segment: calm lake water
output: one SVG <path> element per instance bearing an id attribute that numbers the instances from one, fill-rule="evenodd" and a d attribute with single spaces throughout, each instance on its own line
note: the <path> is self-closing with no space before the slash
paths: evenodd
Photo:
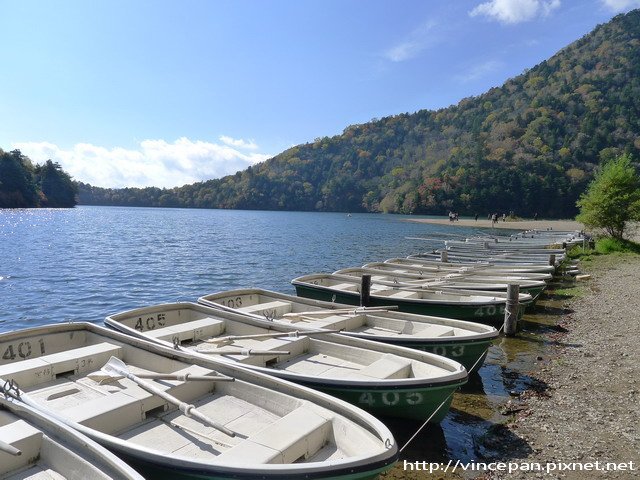
<path id="1" fill-rule="evenodd" d="M 472 234 L 474 230 L 420 224 L 406 221 L 409 217 L 392 215 L 321 213 L 102 207 L 83 206 L 72 209 L 42 209 L 0 210 L 0 331 L 73 320 L 101 323 L 106 315 L 129 309 L 163 302 L 195 301 L 200 295 L 233 288 L 259 287 L 294 294 L 290 279 L 305 274 L 330 271 L 417 252 L 443 243 L 436 241 L 409 240 L 405 237 L 437 237 Z"/>
<path id="2" fill-rule="evenodd" d="M 63 210 L 30 209 L 24 210 L 0 210 L 0 332 L 32 326 L 70 321 L 88 321 L 101 324 L 106 315 L 129 309 L 165 302 L 192 301 L 205 294 L 233 288 L 258 287 L 294 294 L 289 282 L 294 277 L 315 272 L 324 272 L 418 252 L 444 245 L 442 240 L 483 232 L 479 229 L 421 224 L 405 221 L 414 217 L 390 215 L 212 210 L 87 207 Z M 506 419 L 501 409 L 511 396 L 532 387 L 540 387 L 528 373 L 548 345 L 538 336 L 552 325 L 557 306 L 545 306 L 545 300 L 535 314 L 526 316 L 525 329 L 517 339 L 500 338 L 492 346 L 484 366 L 455 397 L 451 411 L 440 425 L 430 425 L 417 436 L 402 455 L 410 461 L 447 461 L 452 458 L 465 461 L 492 456 L 485 442 L 495 437 L 490 433 Z M 419 426 L 414 422 L 384 419 L 402 446 Z M 399 465 L 391 478 L 408 478 Z M 411 237 L 431 238 L 425 242 Z M 509 443 L 520 439 L 507 438 Z"/>

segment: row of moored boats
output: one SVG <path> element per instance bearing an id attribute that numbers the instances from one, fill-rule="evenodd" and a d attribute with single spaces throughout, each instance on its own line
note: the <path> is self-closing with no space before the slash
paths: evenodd
<path id="1" fill-rule="evenodd" d="M 140 308 L 106 317 L 107 328 L 87 323 L 59 324 L 0 334 L 0 478 L 142 478 L 129 465 L 154 478 L 264 479 L 325 478 L 356 479 L 373 478 L 393 465 L 399 453 L 394 437 L 378 416 L 437 422 L 446 415 L 454 393 L 482 363 L 506 311 L 508 283 L 520 285 L 519 312 L 533 305 L 564 258 L 565 248 L 551 249 L 552 245 L 570 246 L 583 240 L 576 232 L 528 232 L 507 238 L 473 238 L 463 242 L 448 242 L 443 250 L 293 279 L 298 297 L 255 288 L 221 292 L 203 296 L 195 303 L 173 303 Z M 363 274 L 371 279 L 369 306 L 360 307 Z"/>

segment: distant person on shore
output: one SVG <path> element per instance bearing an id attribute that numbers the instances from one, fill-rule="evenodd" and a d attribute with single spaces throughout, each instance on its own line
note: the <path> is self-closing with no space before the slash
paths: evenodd
<path id="1" fill-rule="evenodd" d="M 506 215 L 504 212 L 502 215 L 502 221 L 505 222 L 506 222 Z"/>
<path id="2" fill-rule="evenodd" d="M 497 213 L 493 213 L 491 216 L 492 227 L 493 226 L 496 224 L 498 216 L 497 217 Z"/>
<path id="3" fill-rule="evenodd" d="M 533 220 L 536 221 L 537 221 L 538 216 L 537 211 L 535 214 L 534 212 Z"/>
<path id="4" fill-rule="evenodd" d="M 478 219 L 478 215 L 476 212 L 475 217 L 475 218 L 476 223 Z"/>

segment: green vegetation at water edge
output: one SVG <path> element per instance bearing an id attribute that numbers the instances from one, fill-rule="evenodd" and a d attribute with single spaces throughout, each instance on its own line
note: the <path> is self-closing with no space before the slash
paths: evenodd
<path id="1" fill-rule="evenodd" d="M 578 204 L 580 212 L 576 219 L 590 229 L 602 229 L 613 239 L 620 241 L 616 244 L 610 243 L 611 248 L 621 247 L 623 238 L 629 223 L 640 221 L 640 178 L 631 163 L 631 158 L 627 155 L 623 155 L 617 158 L 606 162 L 596 174 L 594 179 L 589 186 L 586 193 L 581 196 Z"/>
<path id="2" fill-rule="evenodd" d="M 396 115 L 348 127 L 341 134 L 292 147 L 271 159 L 230 176 L 171 189 L 149 188 L 104 189 L 79 183 L 81 204 L 324 211 L 368 211 L 442 215 L 453 209 L 463 215 L 513 212 L 522 217 L 568 218 L 577 214 L 576 202 L 602 161 L 627 153 L 640 159 L 640 11 L 636 10 L 595 28 L 592 32 L 526 72 L 479 96 L 464 99 L 456 105 L 434 111 L 426 110 Z"/>
<path id="3" fill-rule="evenodd" d="M 63 171 L 60 165 L 49 160 L 42 165 L 34 165 L 29 158 L 21 154 L 19 150 L 5 152 L 0 149 L 0 208 L 20 208 L 43 207 L 57 208 L 62 207 L 73 207 L 76 203 L 77 188 L 69 175 Z"/>
<path id="4" fill-rule="evenodd" d="M 571 249 L 568 253 L 568 257 L 572 259 L 579 259 L 582 261 L 590 262 L 596 257 L 603 255 L 615 255 L 619 256 L 632 255 L 640 255 L 640 243 L 635 242 L 630 240 L 607 237 L 601 237 L 596 240 L 593 248 L 589 247 L 583 250 L 582 247 L 577 246 Z"/>

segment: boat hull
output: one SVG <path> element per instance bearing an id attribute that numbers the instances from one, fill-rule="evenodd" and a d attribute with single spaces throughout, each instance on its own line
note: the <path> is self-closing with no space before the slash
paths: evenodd
<path id="1" fill-rule="evenodd" d="M 354 472 L 353 469 L 347 470 L 342 474 L 335 472 L 328 475 L 319 471 L 317 475 L 294 473 L 289 474 L 283 473 L 271 474 L 264 471 L 253 474 L 221 473 L 212 474 L 207 472 L 180 468 L 170 464 L 160 465 L 156 462 L 148 462 L 138 457 L 129 456 L 125 451 L 118 451 L 117 455 L 139 471 L 146 478 L 156 480 L 298 480 L 303 479 L 316 480 L 364 480 L 375 479 L 393 467 L 394 463 L 385 462 L 378 465 L 371 465 L 365 470 Z"/>
<path id="2" fill-rule="evenodd" d="M 442 421 L 448 412 L 455 391 L 467 381 L 465 380 L 454 384 L 444 385 L 438 385 L 428 388 L 400 388 L 396 389 L 386 388 L 375 389 L 367 388 L 344 388 L 343 386 L 319 385 L 315 383 L 302 383 L 303 385 L 314 388 L 353 404 L 377 417 L 387 417 L 417 420 L 423 422 L 430 418 L 430 423 L 438 423 Z"/>
<path id="3" fill-rule="evenodd" d="M 413 341 L 394 340 L 384 343 L 389 343 L 395 345 L 419 350 L 443 356 L 461 363 L 470 374 L 478 370 L 482 365 L 492 342 L 491 340 L 448 342 L 437 342 L 423 341 L 419 342 Z"/>
<path id="4" fill-rule="evenodd" d="M 445 303 L 424 302 L 393 298 L 370 296 L 369 307 L 397 306 L 402 312 L 451 318 L 490 324 L 500 324 L 504 322 L 505 304 L 468 305 Z M 319 300 L 354 305 L 360 305 L 360 294 L 328 289 L 311 285 L 294 283 L 297 296 Z M 524 309 L 521 305 L 518 310 L 518 318 L 522 317 Z"/>

